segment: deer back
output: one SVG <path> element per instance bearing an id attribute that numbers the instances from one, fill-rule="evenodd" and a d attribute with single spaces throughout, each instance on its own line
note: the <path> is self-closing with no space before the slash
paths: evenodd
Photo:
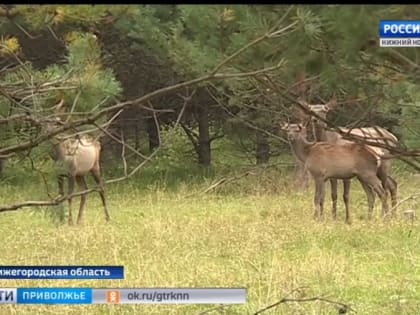
<path id="1" fill-rule="evenodd" d="M 93 141 L 90 137 L 86 136 L 82 136 L 77 139 L 67 139 L 62 142 L 58 145 L 56 149 L 57 153 L 57 159 L 65 164 L 71 174 L 76 175 L 85 175 L 99 162 L 100 145 L 97 141 Z"/>
<path id="2" fill-rule="evenodd" d="M 358 173 L 362 173 L 368 170 L 376 170 L 380 165 L 380 160 L 377 155 L 365 146 L 356 143 L 336 144 L 332 144 L 325 142 L 318 142 L 311 147 L 306 164 L 307 168 L 313 173 L 322 175 L 326 177 L 350 178 Z"/>
<path id="3" fill-rule="evenodd" d="M 371 127 L 355 128 L 354 129 L 346 128 L 339 128 L 345 132 L 350 132 L 350 134 L 366 139 L 367 141 L 387 145 L 391 147 L 397 147 L 398 143 L 398 138 L 386 129 L 376 126 Z M 381 156 L 385 155 L 389 151 L 384 148 L 370 145 L 367 146 L 378 155 Z"/>

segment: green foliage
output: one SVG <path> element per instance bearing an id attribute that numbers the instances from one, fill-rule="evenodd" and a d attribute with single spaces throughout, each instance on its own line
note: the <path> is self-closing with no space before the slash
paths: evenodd
<path id="1" fill-rule="evenodd" d="M 175 128 L 168 126 L 161 126 L 160 136 L 163 142 L 159 151 L 150 167 L 153 170 L 158 172 L 173 171 L 180 168 L 186 170 L 190 165 L 194 163 L 194 155 L 191 151 L 191 145 L 190 141 L 181 127 Z"/>
<path id="2" fill-rule="evenodd" d="M 19 13 L 18 17 L 18 21 L 22 23 L 25 27 L 29 27 L 31 30 L 38 31 L 64 23 L 76 25 L 82 25 L 98 23 L 107 13 L 110 8 L 106 5 L 19 5 L 17 8 Z M 124 10 L 124 6 L 121 8 L 117 8 L 113 10 Z"/>
<path id="3" fill-rule="evenodd" d="M 407 96 L 406 101 L 402 100 L 400 105 L 402 110 L 402 117 L 404 117 L 404 123 L 401 127 L 404 138 L 404 141 L 406 145 L 412 148 L 418 148 L 420 145 L 420 133 L 417 131 L 420 130 L 420 94 L 417 84 L 406 84 Z"/>
<path id="4" fill-rule="evenodd" d="M 121 84 L 116 79 L 114 74 L 111 69 L 103 69 L 101 65 L 100 54 L 100 48 L 95 38 L 90 34 L 72 34 L 72 39 L 68 46 L 68 63 L 62 65 L 54 64 L 42 70 L 36 70 L 32 68 L 30 64 L 13 72 L 8 73 L 1 82 L 11 87 L 20 85 L 25 87 L 28 91 L 36 86 L 52 82 L 61 80 L 67 89 L 61 90 L 57 90 L 51 89 L 51 91 L 34 95 L 32 99 L 34 110 L 37 106 L 44 107 L 48 107 L 52 105 L 50 100 L 54 101 L 60 97 L 63 93 L 68 104 L 73 104 L 73 100 L 77 101 L 74 110 L 79 111 L 89 111 L 93 108 L 105 98 L 112 96 L 118 96 L 122 90 Z M 4 113 L 9 106 L 9 102 L 5 97 L 0 100 L 0 107 Z"/>
<path id="5" fill-rule="evenodd" d="M 68 63 L 69 67 L 73 67 L 77 71 L 89 64 L 96 64 L 100 63 L 100 51 L 99 46 L 94 35 L 89 33 L 71 32 L 73 33 L 68 34 L 67 38 L 70 43 L 68 46 Z"/>
<path id="6" fill-rule="evenodd" d="M 158 16 L 162 11 L 161 6 L 157 12 L 154 6 L 146 5 L 131 5 L 126 13 L 115 21 L 115 28 L 121 32 L 121 36 L 126 36 L 133 39 L 133 47 L 146 43 L 148 47 L 152 49 L 156 54 L 162 58 L 166 58 L 170 47 L 168 45 L 168 34 L 164 31 L 172 28 L 172 21 L 161 21 Z"/>
<path id="7" fill-rule="evenodd" d="M 72 228 L 52 226 L 36 209 L 3 214 L 0 227 L 9 245 L 2 254 L 3 260 L 27 263 L 62 264 L 74 259 L 90 263 L 109 261 L 126 265 L 133 273 L 129 284 L 133 286 L 158 286 L 170 282 L 176 285 L 213 285 L 223 278 L 223 285 L 249 284 L 249 303 L 227 310 L 232 314 L 252 313 L 298 286 L 310 287 L 307 296 L 320 296 L 328 292 L 338 292 L 335 299 L 349 303 L 362 314 L 414 314 L 418 308 L 418 282 L 413 273 L 413 263 L 418 255 L 417 225 L 400 220 L 387 224 L 376 221 L 366 224 L 365 197 L 359 186 L 354 188 L 354 225 L 350 227 L 335 223 L 315 224 L 312 220 L 311 198 L 292 187 L 286 163 L 292 164 L 292 155 L 278 156 L 283 168 L 231 181 L 227 180 L 216 189 L 205 194 L 200 193 L 221 179 L 229 179 L 255 163 L 255 132 L 244 125 L 242 119 L 269 130 L 276 114 L 283 114 L 283 99 L 268 94 L 259 80 L 239 79 L 216 83 L 225 106 L 235 110 L 236 117 L 225 119 L 211 112 L 211 134 L 216 128 L 224 130 L 225 137 L 212 142 L 213 169 L 199 170 L 192 144 L 181 128 L 163 127 L 161 131 L 162 146 L 155 159 L 129 181 L 106 187 L 113 223 L 104 229 L 101 205 L 96 193 L 89 196 L 86 221 L 89 228 Z M 67 59 L 37 71 L 29 64 L 0 77 L 0 89 L 15 92 L 28 99 L 22 104 L 40 115 L 63 96 L 67 110 L 92 111 L 104 98 L 121 95 L 122 87 L 111 70 L 103 66 L 101 42 L 86 30 L 115 30 L 134 47 L 147 48 L 187 80 L 208 73 L 226 57 L 265 33 L 276 24 L 290 5 L 26 5 L 17 7 L 20 12 L 13 21 L 5 18 L 0 19 L 0 32 L 12 34 L 22 28 L 35 37 L 42 31 L 66 35 Z M 271 77 L 284 92 L 295 85 L 297 72 L 320 77 L 309 82 L 309 101 L 319 101 L 337 93 L 339 101 L 357 99 L 363 115 L 371 104 L 388 119 L 398 117 L 405 145 L 419 146 L 420 113 L 417 49 L 391 49 L 378 47 L 378 21 L 383 18 L 398 19 L 415 19 L 420 13 L 419 6 L 391 5 L 299 5 L 283 21 L 283 27 L 295 21 L 300 22 L 286 35 L 267 39 L 230 61 L 219 72 L 250 71 L 274 65 L 284 58 L 288 63 Z M 10 159 L 0 184 L 2 204 L 47 196 L 44 176 L 52 195 L 57 191 L 47 143 L 32 150 L 30 156 L 34 164 L 22 154 Z M 27 125 L 10 123 L 0 130 L 1 146 L 16 144 L 31 138 L 35 130 Z M 336 309 L 321 303 L 307 304 L 289 308 L 297 312 L 335 314 Z M 398 173 L 399 180 L 408 190 L 401 191 L 403 199 L 416 193 L 418 178 L 410 177 L 405 170 Z M 0 116 L 22 112 L 22 107 L 12 109 L 10 100 L 0 96 Z M 47 213 L 59 221 L 65 219 L 67 204 L 51 209 Z M 7 43 L 25 63 L 25 56 L 20 54 L 20 43 L 13 40 Z M 417 208 L 418 201 L 410 197 L 401 205 L 404 209 Z M 38 93 L 43 84 L 54 82 L 53 89 Z M 111 177 L 116 170 L 106 163 L 104 172 Z M 343 118 L 346 123 L 357 121 L 358 117 L 349 115 Z M 162 253 L 161 265 L 156 265 L 156 250 Z M 395 288 L 395 281 L 402 276 L 405 280 L 402 286 Z M 149 308 L 146 313 L 162 313 L 162 309 Z M 109 310 L 99 307 L 92 312 L 101 314 Z M 164 191 L 170 182 L 176 193 Z M 161 272 L 169 265 L 175 267 L 167 274 Z M 192 306 L 191 314 L 205 310 Z M 127 308 L 126 314 L 136 313 L 136 309 Z M 185 307 L 173 313 L 186 314 Z M 39 240 L 34 254 L 33 239 Z M 150 278 L 141 273 L 147 269 Z M 74 314 L 84 313 L 81 307 Z M 31 96 L 35 86 L 38 92 Z"/>
<path id="8" fill-rule="evenodd" d="M 117 30 L 122 38 L 130 42 L 129 49 L 140 46 L 149 49 L 186 80 L 208 73 L 226 57 L 265 33 L 290 9 L 288 5 L 49 5 L 24 5 L 15 7 L 19 13 L 14 20 L 29 33 L 38 34 L 40 30 L 48 31 L 53 30 L 60 36 L 65 35 L 67 48 L 66 63 L 55 64 L 36 72 L 31 65 L 0 78 L 0 84 L 19 84 L 23 81 L 26 88 L 68 76 L 62 85 L 70 88 L 34 96 L 27 104 L 38 110 L 47 108 L 63 96 L 68 110 L 90 111 L 105 98 L 121 95 L 122 87 L 111 70 L 103 67 L 101 45 L 97 38 L 85 30 L 96 30 L 100 33 L 105 29 Z M 308 101 L 324 101 L 336 93 L 339 102 L 359 98 L 358 104 L 361 108 L 371 106 L 387 120 L 399 119 L 404 137 L 410 144 L 416 145 L 419 118 L 417 114 L 418 100 L 416 89 L 418 78 L 416 49 L 396 49 L 380 48 L 378 44 L 378 21 L 383 18 L 396 19 L 408 19 L 420 13 L 419 7 L 403 5 L 300 5 L 292 8 L 280 28 L 298 20 L 297 25 L 284 35 L 264 40 L 237 56 L 222 68 L 220 72 L 252 71 L 277 64 L 282 59 L 286 60 L 285 66 L 270 77 L 285 91 L 295 85 L 297 72 L 304 72 L 306 77 L 319 76 L 316 80 L 308 81 Z M 244 136 L 251 138 L 252 132 L 241 123 L 241 119 L 250 121 L 259 127 L 269 129 L 275 115 L 285 113 L 281 96 L 265 98 L 265 88 L 256 80 L 241 79 L 216 82 L 220 93 L 226 96 L 222 103 L 234 109 L 239 118 L 211 118 L 227 132 L 229 137 Z M 161 163 L 172 168 L 170 154 L 176 162 L 180 159 L 174 151 L 169 149 Z M 18 30 L 18 26 L 2 19 L 0 31 Z M 0 98 L 0 111 L 4 116 L 10 111 L 9 100 Z M 194 152 L 190 142 L 186 141 L 184 149 L 178 148 L 183 152 Z M 19 53 L 20 43 L 13 40 L 8 43 Z M 3 134 L 17 133 L 15 126 L 9 127 Z M 342 121 L 351 122 L 361 117 L 348 117 Z"/>
<path id="9" fill-rule="evenodd" d="M 3 117 L 14 114 L 31 114 L 35 118 L 51 114 L 45 110 L 58 102 L 57 101 L 64 97 L 66 112 L 87 112 L 100 109 L 99 103 L 105 106 L 111 102 L 103 102 L 113 96 L 117 96 L 123 91 L 120 82 L 116 80 L 115 76 L 111 69 L 103 68 L 101 62 L 101 48 L 95 36 L 89 33 L 83 33 L 75 31 L 67 36 L 68 44 L 67 63 L 53 64 L 43 69 L 36 69 L 28 62 L 8 72 L 0 78 L 0 87 L 4 92 L 0 97 L 0 112 Z M 0 126 L 1 132 L 2 147 L 14 145 L 31 140 L 39 135 L 41 128 L 34 127 L 27 122 L 17 120 Z M 17 101 L 21 100 L 19 107 L 7 97 L 12 95 Z"/>
<path id="10" fill-rule="evenodd" d="M 318 15 L 314 14 L 311 10 L 307 10 L 304 8 L 297 8 L 296 13 L 296 18 L 300 23 L 298 24 L 302 25 L 303 31 L 303 33 L 306 37 L 306 39 L 314 40 L 318 40 L 321 38 L 322 32 L 322 24 L 320 19 Z"/>
<path id="11" fill-rule="evenodd" d="M 38 31 L 44 29 L 49 25 L 53 23 L 55 12 L 57 6 L 51 5 L 18 5 L 17 9 L 19 13 L 17 17 L 18 23 L 22 23 L 25 27 L 28 27 L 34 31 Z"/>
<path id="12" fill-rule="evenodd" d="M 68 64 L 64 66 L 67 71 L 71 71 L 72 75 L 69 81 L 78 87 L 69 93 L 68 98 L 73 99 L 79 94 L 79 100 L 76 107 L 77 111 L 89 111 L 105 98 L 111 96 L 118 96 L 122 91 L 121 85 L 116 79 L 111 69 L 102 69 L 101 62 L 100 47 L 95 36 L 88 33 L 71 33 L 68 37 L 70 42 L 68 45 Z"/>

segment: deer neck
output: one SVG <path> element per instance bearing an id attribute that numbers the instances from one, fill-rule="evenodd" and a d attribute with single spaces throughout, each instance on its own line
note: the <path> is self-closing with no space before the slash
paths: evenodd
<path id="1" fill-rule="evenodd" d="M 326 130 L 326 125 L 321 124 L 316 122 L 313 126 L 313 132 L 315 139 L 316 143 L 321 141 L 330 143 L 334 144 L 339 142 L 342 141 L 342 137 L 338 132 Z"/>
<path id="2" fill-rule="evenodd" d="M 327 133 L 323 125 L 318 122 L 313 124 L 313 130 L 315 141 L 319 142 L 320 141 L 328 141 L 327 137 Z"/>
<path id="3" fill-rule="evenodd" d="M 314 143 L 309 142 L 307 139 L 302 136 L 301 136 L 296 139 L 291 140 L 291 144 L 292 150 L 295 155 L 300 161 L 305 162 L 309 154 L 310 150 Z"/>

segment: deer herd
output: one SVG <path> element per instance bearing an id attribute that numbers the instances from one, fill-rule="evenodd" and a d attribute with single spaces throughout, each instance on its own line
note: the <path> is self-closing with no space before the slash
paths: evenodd
<path id="1" fill-rule="evenodd" d="M 322 218 L 325 198 L 325 183 L 328 179 L 331 185 L 332 207 L 332 217 L 336 219 L 337 201 L 337 180 L 343 180 L 343 198 L 345 206 L 345 217 L 346 223 L 351 223 L 349 204 L 350 183 L 352 178 L 356 177 L 359 181 L 366 194 L 368 203 L 368 218 L 371 218 L 375 200 L 375 192 L 382 201 L 382 215 L 386 217 L 389 213 L 387 198 L 389 190 L 392 202 L 392 214 L 395 214 L 397 203 L 397 182 L 389 175 L 390 169 L 390 152 L 385 148 L 397 147 L 398 141 L 395 135 L 383 128 L 376 126 L 360 128 L 345 128 L 339 127 L 340 132 L 327 130 L 326 115 L 336 104 L 335 97 L 328 104 L 312 105 L 300 100 L 300 104 L 312 113 L 302 121 L 290 124 L 286 123 L 282 125 L 282 129 L 286 131 L 293 152 L 298 161 L 304 165 L 304 169 L 310 173 L 315 183 L 315 192 L 314 201 L 316 218 Z M 363 141 L 353 141 L 345 139 L 342 134 L 349 134 Z M 308 132 L 312 132 L 314 142 L 307 141 Z M 312 126 L 311 131 L 307 130 L 308 125 Z"/>
<path id="2" fill-rule="evenodd" d="M 314 198 L 315 212 L 315 218 L 322 218 L 323 214 L 325 194 L 325 183 L 328 179 L 331 185 L 332 207 L 332 216 L 336 220 L 337 212 L 337 180 L 343 180 L 343 198 L 345 206 L 345 222 L 351 224 L 349 204 L 349 198 L 351 179 L 355 177 L 359 180 L 366 194 L 368 203 L 368 218 L 371 219 L 376 193 L 382 202 L 382 215 L 387 217 L 389 210 L 387 199 L 389 190 L 392 202 L 392 214 L 394 214 L 397 204 L 397 182 L 389 175 L 390 169 L 390 152 L 386 148 L 398 146 L 398 139 L 386 129 L 376 126 L 361 128 L 339 128 L 340 132 L 328 130 L 325 122 L 328 111 L 334 108 L 336 102 L 334 97 L 328 104 L 312 105 L 300 100 L 300 105 L 308 110 L 312 114 L 306 114 L 304 119 L 296 123 L 286 123 L 281 125 L 282 129 L 286 131 L 292 151 L 297 159 L 311 175 L 315 183 L 315 194 Z M 75 182 L 83 190 L 88 189 L 84 177 L 90 173 L 99 187 L 99 192 L 107 221 L 111 220 L 108 212 L 103 183 L 101 178 L 100 161 L 101 144 L 87 135 L 77 135 L 55 143 L 54 148 L 50 154 L 54 161 L 64 164 L 65 170 L 58 176 L 59 195 L 64 196 L 63 178 L 68 177 L 68 190 L 69 224 L 73 224 L 72 211 L 72 196 Z M 86 194 L 81 194 L 81 198 L 77 222 L 81 224 L 86 200 Z M 369 144 L 353 140 L 345 139 L 344 134 L 349 134 L 363 140 L 368 140 Z M 53 125 L 46 126 L 50 131 L 63 123 L 61 119 L 56 119 Z M 56 105 L 56 112 L 62 111 L 63 101 Z M 310 133 L 315 141 L 311 143 L 307 138 Z M 375 142 L 386 146 L 374 146 Z"/>

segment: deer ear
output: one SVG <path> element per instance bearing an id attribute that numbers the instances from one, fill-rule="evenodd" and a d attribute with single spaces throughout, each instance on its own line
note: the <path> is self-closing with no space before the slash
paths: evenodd
<path id="1" fill-rule="evenodd" d="M 290 124 L 287 123 L 280 123 L 281 130 L 287 130 L 288 129 L 288 125 Z"/>

